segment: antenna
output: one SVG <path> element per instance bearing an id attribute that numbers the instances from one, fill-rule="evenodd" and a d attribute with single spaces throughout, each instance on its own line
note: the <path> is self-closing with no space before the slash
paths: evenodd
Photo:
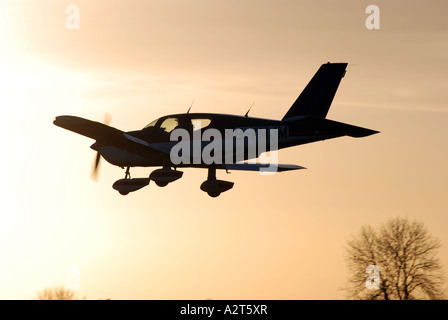
<path id="1" fill-rule="evenodd" d="M 246 113 L 245 116 L 247 118 L 249 113 L 253 106 L 255 102 L 253 102 L 251 106 Z"/>
<path id="2" fill-rule="evenodd" d="M 187 115 L 189 113 L 193 104 L 195 100 L 193 98 L 193 100 L 187 112 Z"/>

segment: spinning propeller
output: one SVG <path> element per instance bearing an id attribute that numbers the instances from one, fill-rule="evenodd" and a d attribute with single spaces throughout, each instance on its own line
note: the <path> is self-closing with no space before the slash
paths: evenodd
<path id="1" fill-rule="evenodd" d="M 92 169 L 91 175 L 91 179 L 95 181 L 99 180 L 98 179 L 99 167 L 101 158 L 101 154 L 98 152 L 97 152 Z M 111 116 L 107 113 L 105 113 L 103 124 L 108 125 L 110 124 L 111 120 Z"/>

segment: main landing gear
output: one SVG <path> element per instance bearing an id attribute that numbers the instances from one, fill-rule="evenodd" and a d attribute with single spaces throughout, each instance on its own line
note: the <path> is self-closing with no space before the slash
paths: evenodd
<path id="1" fill-rule="evenodd" d="M 150 175 L 149 179 L 154 181 L 158 187 L 164 187 L 170 183 L 175 181 L 181 178 L 183 174 L 183 172 L 171 169 L 172 168 L 168 166 L 164 166 L 162 169 L 158 169 L 153 171 Z"/>
<path id="2" fill-rule="evenodd" d="M 136 191 L 148 185 L 151 179 L 160 187 L 163 187 L 167 185 L 172 182 L 181 178 L 183 174 L 183 172 L 171 169 L 169 166 L 165 166 L 161 169 L 158 169 L 153 171 L 148 178 L 131 178 L 130 171 L 129 167 L 126 168 L 125 175 L 124 179 L 117 180 L 113 185 L 113 188 L 118 191 L 122 195 L 126 195 L 131 192 Z"/>
<path id="3" fill-rule="evenodd" d="M 234 184 L 235 183 L 227 181 L 221 180 L 217 180 L 216 177 L 216 167 L 209 167 L 208 170 L 208 175 L 207 180 L 202 183 L 200 187 L 201 190 L 205 192 L 211 197 L 218 197 L 221 193 L 226 191 L 232 188 Z"/>
<path id="4" fill-rule="evenodd" d="M 130 167 L 127 167 L 126 170 L 124 179 L 117 180 L 113 185 L 113 188 L 118 191 L 121 195 L 126 195 L 130 192 L 136 191 L 148 185 L 151 179 L 147 178 L 137 178 L 131 179 L 130 171 Z"/>
<path id="5" fill-rule="evenodd" d="M 113 185 L 113 188 L 118 191 L 122 196 L 138 190 L 148 185 L 151 179 L 160 187 L 163 187 L 181 178 L 183 174 L 183 172 L 172 169 L 168 166 L 164 166 L 162 169 L 158 169 L 153 171 L 148 178 L 131 178 L 129 166 L 126 169 L 124 179 L 117 180 Z M 205 192 L 211 197 L 218 197 L 221 193 L 229 190 L 233 187 L 234 183 L 229 181 L 220 180 L 216 179 L 216 167 L 209 167 L 207 180 L 206 180 L 201 184 L 200 189 Z"/>

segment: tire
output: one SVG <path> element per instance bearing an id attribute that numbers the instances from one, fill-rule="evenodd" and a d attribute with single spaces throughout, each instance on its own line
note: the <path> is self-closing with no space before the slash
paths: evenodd
<path id="1" fill-rule="evenodd" d="M 168 185 L 168 182 L 156 182 L 158 181 L 155 182 L 157 186 L 162 187 L 164 187 Z"/>

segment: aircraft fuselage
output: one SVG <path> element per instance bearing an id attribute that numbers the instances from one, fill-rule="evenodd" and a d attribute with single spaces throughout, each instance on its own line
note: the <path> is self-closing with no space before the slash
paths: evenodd
<path id="1" fill-rule="evenodd" d="M 185 129 L 189 134 L 190 141 L 201 140 L 201 152 L 208 143 L 202 139 L 206 131 L 212 129 L 217 130 L 224 140 L 229 130 L 233 132 L 253 130 L 259 139 L 258 133 L 265 131 L 267 135 L 267 146 L 269 151 L 269 138 L 273 131 L 277 136 L 277 149 L 281 149 L 302 144 L 344 136 L 343 132 L 323 128 L 317 130 L 315 124 L 291 121 L 282 121 L 233 115 L 202 113 L 185 113 L 165 116 L 153 122 L 155 125 L 139 130 L 126 132 L 126 134 L 151 144 L 157 144 L 166 150 L 170 150 L 179 141 L 171 141 L 171 129 Z M 95 143 L 93 147 L 110 163 L 121 167 L 134 166 L 146 167 L 163 165 L 165 163 L 172 164 L 168 156 L 155 153 L 150 157 L 141 156 L 112 145 Z M 248 152 L 249 144 L 247 137 L 244 141 L 244 155 L 242 160 L 248 160 L 252 158 Z M 171 120 L 176 121 L 177 125 L 162 131 L 161 126 Z M 203 128 L 194 126 L 195 122 L 208 122 Z M 191 163 L 195 166 L 207 165 L 201 161 L 200 163 Z M 236 143 L 230 151 L 235 154 Z M 178 167 L 188 167 L 188 164 L 179 164 Z M 225 163 L 225 153 L 223 155 L 221 163 Z M 256 158 L 260 155 L 257 149 Z"/>

